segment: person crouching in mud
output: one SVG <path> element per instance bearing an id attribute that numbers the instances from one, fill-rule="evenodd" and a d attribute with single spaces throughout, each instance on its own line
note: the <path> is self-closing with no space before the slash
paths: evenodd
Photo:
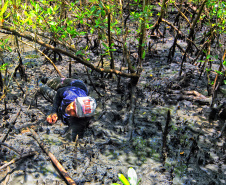
<path id="1" fill-rule="evenodd" d="M 86 86 L 82 80 L 67 78 L 51 78 L 53 79 L 45 78 L 41 78 L 41 82 L 46 85 L 41 86 L 39 91 L 43 96 L 44 98 L 53 103 L 51 114 L 47 118 L 47 122 L 50 124 L 54 124 L 58 121 L 58 117 L 62 119 L 63 123 L 67 124 L 73 127 L 73 130 L 81 137 L 85 127 L 88 125 L 90 117 L 93 117 L 96 107 L 96 103 L 95 99 L 89 96 L 88 90 Z"/>

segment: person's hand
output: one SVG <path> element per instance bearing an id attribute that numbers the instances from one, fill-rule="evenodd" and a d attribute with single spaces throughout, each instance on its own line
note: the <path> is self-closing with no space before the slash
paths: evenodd
<path id="1" fill-rule="evenodd" d="M 54 113 L 50 114 L 47 118 L 47 122 L 51 124 L 55 124 L 58 119 L 57 113 Z"/>

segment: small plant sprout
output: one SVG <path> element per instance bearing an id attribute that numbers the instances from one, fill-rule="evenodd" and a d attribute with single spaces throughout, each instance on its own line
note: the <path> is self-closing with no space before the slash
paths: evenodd
<path id="1" fill-rule="evenodd" d="M 123 184 L 124 185 L 137 185 L 140 183 L 138 182 L 137 181 L 137 174 L 135 170 L 131 167 L 128 169 L 128 181 L 124 175 L 119 173 L 118 175 L 119 179 Z M 114 185 L 119 185 L 121 184 L 115 183 L 111 184 Z"/>

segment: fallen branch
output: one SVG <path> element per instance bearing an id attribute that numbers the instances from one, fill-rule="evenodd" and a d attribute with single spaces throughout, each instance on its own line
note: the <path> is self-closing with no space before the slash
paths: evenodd
<path id="1" fill-rule="evenodd" d="M 173 90 L 169 90 L 169 96 L 170 96 L 169 98 L 176 100 L 185 100 L 192 101 L 202 104 L 210 104 L 212 99 L 211 97 L 209 98 L 208 98 L 200 93 L 196 91 L 185 91 Z"/>
<path id="2" fill-rule="evenodd" d="M 171 23 L 168 21 L 162 18 L 162 20 L 161 21 L 165 23 L 169 26 L 173 28 L 180 36 L 185 37 L 185 35 Z"/>
<path id="3" fill-rule="evenodd" d="M 10 165 L 22 159 L 33 156 L 34 155 L 38 153 L 36 152 L 30 152 L 32 153 L 25 154 L 20 156 L 13 159 L 9 162 L 0 167 L 0 171 L 1 170 Z"/>
<path id="4" fill-rule="evenodd" d="M 50 158 L 53 163 L 60 173 L 64 178 L 69 185 L 76 185 L 76 184 L 73 180 L 69 175 L 62 165 L 59 162 L 56 158 L 48 149 L 43 143 L 37 133 L 32 129 L 27 128 L 32 134 L 34 138 L 38 143 L 40 146 Z"/>
<path id="5" fill-rule="evenodd" d="M 9 128 L 7 133 L 6 134 L 3 138 L 1 142 L 2 143 L 4 143 L 8 136 L 8 135 L 14 126 L 15 123 L 17 119 L 20 114 L 21 110 L 21 106 L 18 111 L 17 112 L 17 113 L 12 119 L 9 124 Z"/>

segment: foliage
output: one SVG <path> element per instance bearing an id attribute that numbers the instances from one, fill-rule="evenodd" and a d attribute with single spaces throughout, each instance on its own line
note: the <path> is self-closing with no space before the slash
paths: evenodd
<path id="1" fill-rule="evenodd" d="M 5 71 L 8 64 L 6 63 L 0 66 L 0 71 Z"/>
<path id="2" fill-rule="evenodd" d="M 57 43 L 59 47 L 62 47 L 69 52 L 62 53 L 86 65 L 91 68 L 100 72 L 113 72 L 94 65 L 90 53 L 90 48 L 92 48 L 92 40 L 97 40 L 97 46 L 101 56 L 111 61 L 110 66 L 105 68 L 111 68 L 115 74 L 130 77 L 139 77 L 140 74 L 134 72 L 138 64 L 134 64 L 131 72 L 128 73 L 135 73 L 131 76 L 125 71 L 119 72 L 120 68 L 114 69 L 114 65 L 112 65 L 114 52 L 117 50 L 116 45 L 120 47 L 129 46 L 129 40 L 136 41 L 142 40 L 140 46 L 145 46 L 145 39 L 141 39 L 141 25 L 135 30 L 131 27 L 127 27 L 124 16 L 123 3 L 114 3 L 114 1 L 109 1 L 91 0 L 87 2 L 77 1 L 73 2 L 44 0 L 34 1 L 8 0 L 5 3 L 1 12 L 1 20 L 4 24 L 3 29 L 13 30 L 17 32 L 19 36 L 24 37 L 31 41 L 35 41 L 40 44 L 42 41 L 51 40 Z M 147 28 L 151 27 L 150 18 L 152 15 L 152 5 L 142 5 L 141 1 L 137 0 L 131 2 L 131 11 L 128 16 L 131 17 L 132 24 L 141 24 L 145 21 Z M 87 38 L 87 45 L 79 44 L 82 38 Z M 141 57 L 144 59 L 146 52 L 142 49 Z M 122 39 L 126 32 L 127 36 Z M 125 66 L 130 64 L 120 64 Z M 43 44 L 44 48 L 48 46 Z M 139 45 L 136 49 L 139 50 Z M 107 65 L 102 64 L 102 67 Z M 26 37 L 28 34 L 30 37 Z"/>
<path id="3" fill-rule="evenodd" d="M 137 180 L 137 175 L 135 170 L 131 167 L 128 169 L 128 175 L 127 173 L 128 177 L 128 181 L 126 178 L 123 174 L 119 173 L 118 176 L 120 181 L 125 185 L 138 185 L 140 181 L 138 183 Z M 121 184 L 115 183 L 111 184 L 114 185 L 119 185 Z"/>
<path id="4" fill-rule="evenodd" d="M 148 37 L 147 31 L 158 29 L 163 18 L 167 18 L 167 12 L 170 7 L 175 8 L 177 0 L 165 1 L 159 4 L 162 10 L 156 14 L 160 17 L 159 21 L 154 24 L 153 9 L 158 4 L 152 4 L 147 1 L 135 0 L 127 2 L 114 0 L 110 1 L 92 0 L 85 2 L 77 0 L 72 2 L 63 0 L 59 1 L 43 0 L 35 1 L 7 0 L 2 7 L 0 14 L 0 20 L 3 24 L 2 28 L 11 31 L 19 36 L 38 43 L 47 48 L 46 40 L 57 42 L 57 51 L 72 58 L 96 71 L 102 72 L 113 73 L 124 76 L 133 78 L 134 77 L 139 78 L 143 60 L 144 60 L 147 53 L 147 49 L 146 45 Z M 190 21 L 190 28 L 182 34 L 188 37 L 187 33 L 193 33 L 192 29 L 199 28 L 198 24 L 207 26 L 207 35 L 211 34 L 217 37 L 207 38 L 207 43 L 211 42 L 220 35 L 225 34 L 225 2 L 221 0 L 206 0 L 201 2 L 197 0 L 193 1 L 187 0 L 193 7 L 197 7 L 197 12 L 193 13 L 186 13 L 183 17 Z M 128 53 L 127 48 L 131 45 L 131 41 L 136 43 L 136 51 L 139 57 L 137 61 L 133 61 L 133 66 L 130 60 L 134 58 Z M 114 56 L 117 48 L 121 48 L 124 54 L 120 60 L 127 63 L 121 62 L 119 67 L 115 69 L 114 62 Z M 100 53 L 98 60 L 103 61 L 101 65 L 96 65 L 92 57 L 90 48 L 96 48 Z M 193 18 L 198 12 L 201 3 L 205 4 L 205 11 L 201 11 L 197 18 L 197 22 Z M 129 72 L 120 70 L 128 66 Z M 87 43 L 80 44 L 85 37 Z M 188 40 L 189 45 L 187 49 L 189 51 L 191 46 Z M 218 42 L 220 48 L 222 48 L 222 43 Z M 207 51 L 206 56 L 210 55 Z M 95 44 L 92 43 L 95 39 Z M 58 48 L 63 48 L 60 51 Z M 203 51 L 207 48 L 204 47 Z M 168 30 L 170 27 L 166 27 Z M 102 60 L 104 57 L 106 60 Z"/>
<path id="5" fill-rule="evenodd" d="M 10 46 L 8 44 L 9 39 L 0 39 L 0 49 L 4 50 L 2 51 L 7 51 L 12 52 L 12 50 Z"/>

